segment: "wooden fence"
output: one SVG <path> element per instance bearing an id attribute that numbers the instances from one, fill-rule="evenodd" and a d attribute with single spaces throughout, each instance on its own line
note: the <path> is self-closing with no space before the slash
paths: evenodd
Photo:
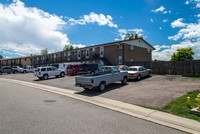
<path id="1" fill-rule="evenodd" d="M 127 62 L 126 65 L 131 66 L 138 66 L 140 65 L 150 69 L 152 69 L 152 73 L 156 74 L 160 74 L 164 75 L 168 74 L 175 75 L 192 76 L 200 76 L 200 60 L 195 60 L 193 61 L 189 61 L 177 62 L 165 61 L 161 61 L 143 62 L 135 62 L 137 61 L 131 62 Z"/>

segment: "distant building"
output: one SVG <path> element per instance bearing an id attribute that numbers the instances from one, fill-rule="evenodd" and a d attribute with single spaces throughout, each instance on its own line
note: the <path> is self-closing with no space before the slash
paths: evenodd
<path id="1" fill-rule="evenodd" d="M 70 62 L 88 62 L 92 63 L 96 62 L 100 63 L 104 65 L 111 65 L 126 64 L 127 62 L 138 61 L 152 61 L 152 50 L 156 49 L 143 39 L 138 38 L 140 39 L 126 40 L 108 43 L 80 48 L 72 50 L 61 51 L 59 52 L 51 53 L 47 55 L 39 55 L 24 57 L 17 58 L 3 59 L 0 60 L 0 66 L 11 66 L 22 65 L 20 66 L 28 65 L 37 66 L 48 65 L 53 63 Z"/>

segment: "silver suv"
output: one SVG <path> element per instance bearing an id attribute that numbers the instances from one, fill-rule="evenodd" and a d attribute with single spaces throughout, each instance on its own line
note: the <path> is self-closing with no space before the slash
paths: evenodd
<path id="1" fill-rule="evenodd" d="M 65 76 L 65 72 L 57 69 L 56 67 L 52 66 L 49 66 L 45 67 L 39 67 L 34 71 L 34 75 L 38 77 L 40 79 L 44 79 L 45 80 L 52 76 L 60 77 L 64 77 Z"/>

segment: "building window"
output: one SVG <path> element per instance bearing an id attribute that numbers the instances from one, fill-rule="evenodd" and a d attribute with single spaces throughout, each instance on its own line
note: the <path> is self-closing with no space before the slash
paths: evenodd
<path id="1" fill-rule="evenodd" d="M 88 60 L 89 56 L 89 49 L 86 49 L 86 57 Z"/>
<path id="2" fill-rule="evenodd" d="M 118 56 L 116 63 L 118 64 L 122 64 L 122 56 Z"/>
<path id="3" fill-rule="evenodd" d="M 122 49 L 122 45 L 120 44 L 121 45 L 117 45 L 117 49 Z"/>
<path id="4" fill-rule="evenodd" d="M 93 53 L 96 53 L 96 48 L 93 48 Z"/>
<path id="5" fill-rule="evenodd" d="M 81 53 L 79 49 L 78 54 L 78 59 L 81 59 Z"/>
<path id="6" fill-rule="evenodd" d="M 148 48 L 147 47 L 147 52 L 150 53 L 152 51 Z"/>
<path id="7" fill-rule="evenodd" d="M 104 57 L 104 47 L 100 47 L 100 57 Z"/>
<path id="8" fill-rule="evenodd" d="M 130 50 L 134 50 L 134 46 L 132 45 L 130 45 Z"/>
<path id="9" fill-rule="evenodd" d="M 70 61 L 70 52 L 68 52 L 68 61 Z"/>
<path id="10" fill-rule="evenodd" d="M 74 51 L 73 54 L 76 55 L 76 51 Z"/>
<path id="11" fill-rule="evenodd" d="M 64 56 L 65 58 L 67 54 L 65 53 L 67 52 L 64 52 Z"/>

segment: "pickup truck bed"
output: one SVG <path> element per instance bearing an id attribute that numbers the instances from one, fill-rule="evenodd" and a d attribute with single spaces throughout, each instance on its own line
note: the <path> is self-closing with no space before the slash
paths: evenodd
<path id="1" fill-rule="evenodd" d="M 99 90 L 102 91 L 105 89 L 105 86 L 111 83 L 118 82 L 116 81 L 121 81 L 123 85 L 127 83 L 128 73 L 126 72 L 114 71 L 116 72 L 112 71 L 110 72 L 101 72 L 93 74 L 90 74 L 78 76 L 75 77 L 75 86 L 82 87 L 87 90 L 90 89 L 98 87 Z"/>

